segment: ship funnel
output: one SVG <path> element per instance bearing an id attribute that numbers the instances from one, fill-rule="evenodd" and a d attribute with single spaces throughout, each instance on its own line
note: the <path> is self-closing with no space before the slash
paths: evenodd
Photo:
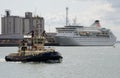
<path id="1" fill-rule="evenodd" d="M 100 22 L 99 24 L 99 20 L 95 20 L 95 22 L 90 26 L 93 27 L 101 27 Z"/>
<path id="2" fill-rule="evenodd" d="M 100 26 L 99 20 L 97 20 L 95 21 L 96 27 L 101 27 L 101 24 Z"/>

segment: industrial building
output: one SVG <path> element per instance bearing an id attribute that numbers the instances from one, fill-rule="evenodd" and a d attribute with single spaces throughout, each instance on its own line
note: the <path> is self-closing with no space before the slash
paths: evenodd
<path id="1" fill-rule="evenodd" d="M 27 34 L 25 33 L 27 33 L 34 29 L 36 25 L 37 27 L 38 25 L 38 29 L 40 35 L 44 30 L 44 18 L 43 17 L 35 16 L 37 17 L 32 17 L 32 12 L 27 12 L 25 13 L 25 17 L 15 16 L 13 16 L 11 15 L 9 9 L 8 11 L 7 9 L 6 14 L 5 16 L 1 18 L 2 35 L 23 35 L 23 36 Z"/>
<path id="2" fill-rule="evenodd" d="M 8 44 L 12 45 L 16 44 L 15 45 L 19 43 L 19 41 L 23 39 L 25 35 L 36 28 L 36 25 L 39 33 L 37 34 L 41 34 L 44 30 L 44 18 L 42 17 L 37 16 L 35 17 L 32 16 L 32 12 L 25 12 L 25 17 L 15 16 L 11 15 L 9 10 L 4 11 L 6 12 L 5 17 L 4 15 L 1 19 L 1 32 L 2 30 L 0 37 L 0 45 L 10 45 Z"/>

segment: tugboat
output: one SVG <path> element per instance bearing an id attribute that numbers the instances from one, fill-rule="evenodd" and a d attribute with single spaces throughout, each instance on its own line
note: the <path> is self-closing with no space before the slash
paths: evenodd
<path id="1" fill-rule="evenodd" d="M 62 58 L 63 58 L 60 53 L 51 48 L 46 48 L 44 47 L 45 41 L 45 31 L 43 31 L 43 33 L 39 36 L 37 29 L 36 30 L 32 30 L 29 34 L 31 34 L 31 38 L 30 42 L 31 40 L 31 44 L 32 45 L 28 46 L 28 41 L 26 40 L 22 40 L 20 43 L 19 50 L 18 48 L 18 53 L 12 53 L 6 56 L 5 55 L 5 60 L 11 62 L 9 61 L 14 62 L 19 62 L 17 61 L 24 62 L 38 62 L 53 63 L 60 63 L 62 62 Z"/>

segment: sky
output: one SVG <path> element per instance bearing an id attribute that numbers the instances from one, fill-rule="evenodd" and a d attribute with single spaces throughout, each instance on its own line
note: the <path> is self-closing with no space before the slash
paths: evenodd
<path id="1" fill-rule="evenodd" d="M 65 24 L 66 13 L 65 8 L 67 7 L 69 8 L 69 12 L 68 17 L 69 15 L 69 23 L 72 24 L 74 19 L 76 19 L 76 22 L 81 25 L 85 26 L 89 26 L 96 20 L 100 20 L 101 26 L 107 28 L 111 29 L 111 30 L 115 35 L 117 38 L 117 40 L 120 40 L 120 4 L 120 0 L 0 0 L 0 17 L 1 17 L 5 15 L 5 10 L 8 9 L 11 11 L 11 15 L 14 15 L 23 16 L 24 18 L 25 12 L 33 12 L 33 16 L 40 15 L 38 16 L 44 17 L 45 21 L 45 30 L 48 32 L 56 32 L 56 27 L 63 27 Z"/>

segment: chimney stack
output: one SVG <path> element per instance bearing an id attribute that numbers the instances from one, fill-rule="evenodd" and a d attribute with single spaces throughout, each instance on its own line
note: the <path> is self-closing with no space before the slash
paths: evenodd
<path id="1" fill-rule="evenodd" d="M 10 10 L 6 10 L 5 13 L 6 11 L 6 15 L 7 17 L 10 16 Z"/>

